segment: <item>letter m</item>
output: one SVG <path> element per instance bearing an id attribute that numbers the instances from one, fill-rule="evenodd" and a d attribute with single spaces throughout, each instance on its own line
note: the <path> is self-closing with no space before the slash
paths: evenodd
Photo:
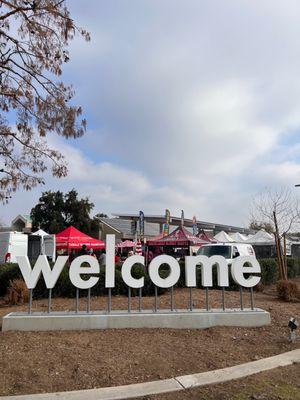
<path id="1" fill-rule="evenodd" d="M 197 287 L 196 276 L 196 266 L 201 264 L 201 280 L 202 286 L 207 287 L 213 286 L 213 266 L 216 265 L 217 269 L 218 286 L 225 287 L 229 286 L 228 267 L 227 261 L 224 257 L 215 255 L 208 258 L 207 256 L 201 255 L 196 256 L 185 256 L 185 278 L 187 287 Z"/>
<path id="2" fill-rule="evenodd" d="M 55 285 L 64 266 L 69 256 L 59 256 L 56 261 L 52 270 L 49 264 L 47 257 L 44 255 L 40 255 L 32 269 L 29 260 L 27 256 L 17 256 L 16 259 L 28 289 L 34 289 L 42 273 L 47 289 L 52 289 Z"/>

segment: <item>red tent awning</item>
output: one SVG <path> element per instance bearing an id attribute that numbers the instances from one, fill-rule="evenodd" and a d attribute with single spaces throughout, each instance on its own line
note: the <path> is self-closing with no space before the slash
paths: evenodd
<path id="1" fill-rule="evenodd" d="M 132 248 L 136 246 L 136 243 L 132 241 L 128 240 L 124 240 L 126 241 L 121 242 L 116 245 L 117 248 Z"/>
<path id="2" fill-rule="evenodd" d="M 106 244 L 102 241 L 91 237 L 81 232 L 72 225 L 56 235 L 56 247 L 58 250 L 63 249 L 80 249 L 84 244 L 90 249 L 104 249 Z"/>
<path id="3" fill-rule="evenodd" d="M 201 232 L 196 236 L 199 238 L 206 241 L 206 242 L 211 243 L 217 243 L 217 241 L 214 237 L 209 234 L 204 232 L 203 230 L 202 232 Z"/>
<path id="4" fill-rule="evenodd" d="M 203 240 L 195 236 L 191 233 L 185 228 L 180 226 L 177 229 L 167 236 L 163 237 L 159 239 L 151 239 L 147 241 L 147 246 L 176 246 L 180 247 L 197 246 L 201 246 L 208 243 L 208 241 Z"/>
<path id="5" fill-rule="evenodd" d="M 147 243 L 146 241 L 147 245 L 149 241 L 156 241 L 162 239 L 164 237 L 163 233 L 160 233 L 160 234 L 151 238 L 147 239 Z"/>

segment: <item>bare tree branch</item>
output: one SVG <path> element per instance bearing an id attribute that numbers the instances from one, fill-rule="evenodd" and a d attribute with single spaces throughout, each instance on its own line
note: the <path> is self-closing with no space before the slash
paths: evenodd
<path id="1" fill-rule="evenodd" d="M 275 211 L 277 218 L 278 228 L 281 236 L 296 228 L 300 221 L 299 216 L 300 216 L 299 201 L 292 193 L 290 189 L 286 188 L 274 189 L 267 188 L 265 191 L 255 196 L 253 200 L 253 208 L 251 212 L 251 220 L 256 221 L 259 225 L 268 224 L 273 227 L 273 232 L 275 231 L 273 215 Z"/>
<path id="2" fill-rule="evenodd" d="M 87 40 L 90 40 L 89 33 L 75 25 L 66 6 L 66 0 L 1 0 L 0 17 L 0 166 L 1 173 L 0 180 L 0 200 L 6 201 L 20 186 L 28 190 L 35 186 L 43 181 L 41 175 L 50 165 L 54 176 L 65 176 L 67 172 L 65 161 L 59 151 L 49 148 L 45 136 L 55 133 L 67 137 L 78 137 L 85 133 L 86 126 L 85 119 L 79 120 L 81 113 L 81 107 L 71 106 L 70 101 L 74 95 L 74 89 L 52 78 L 61 75 L 63 64 L 69 61 L 68 44 L 77 32 Z M 10 123 L 12 115 L 16 116 L 14 123 Z M 14 29 L 11 35 L 11 28 L 12 22 Z"/>

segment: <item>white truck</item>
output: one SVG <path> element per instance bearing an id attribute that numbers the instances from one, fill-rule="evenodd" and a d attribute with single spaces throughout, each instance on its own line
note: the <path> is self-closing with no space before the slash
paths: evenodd
<path id="1" fill-rule="evenodd" d="M 208 244 L 203 246 L 198 250 L 197 255 L 204 255 L 210 257 L 216 255 L 222 256 L 226 258 L 227 262 L 229 265 L 232 263 L 233 259 L 239 256 L 256 256 L 252 245 L 245 243 L 229 243 L 222 243 Z"/>
<path id="2" fill-rule="evenodd" d="M 16 261 L 16 256 L 22 255 L 26 256 L 28 252 L 28 237 L 25 233 L 17 232 L 9 231 L 11 232 L 0 232 L 0 264 L 8 262 L 15 263 Z"/>

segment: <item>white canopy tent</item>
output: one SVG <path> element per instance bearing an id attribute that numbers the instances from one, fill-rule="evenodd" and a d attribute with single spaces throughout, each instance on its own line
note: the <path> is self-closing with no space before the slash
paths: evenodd
<path id="1" fill-rule="evenodd" d="M 254 235 L 247 240 L 245 242 L 255 246 L 275 246 L 276 244 L 274 235 L 271 234 L 262 229 L 262 230 L 259 231 Z M 292 241 L 287 239 L 286 244 L 286 252 L 288 256 L 292 254 L 291 251 Z M 283 241 L 281 237 L 281 246 L 283 246 Z"/>
<path id="2" fill-rule="evenodd" d="M 31 235 L 40 237 L 40 246 L 41 246 L 40 250 L 40 254 L 45 255 L 50 258 L 54 261 L 56 257 L 56 240 L 55 235 L 48 234 L 48 233 L 41 229 L 38 230 L 38 231 L 31 233 Z"/>
<path id="3" fill-rule="evenodd" d="M 253 236 L 246 240 L 246 243 L 249 243 L 253 245 L 273 245 L 275 244 L 275 240 L 274 236 L 262 229 L 255 233 Z"/>
<path id="4" fill-rule="evenodd" d="M 233 242 L 234 240 L 224 231 L 222 231 L 220 232 L 213 237 L 219 242 L 227 243 L 229 242 Z"/>
<path id="5" fill-rule="evenodd" d="M 244 235 L 238 232 L 234 233 L 231 233 L 229 234 L 231 238 L 232 238 L 234 242 L 238 242 L 242 243 L 246 241 L 247 240 L 247 236 Z"/>
<path id="6" fill-rule="evenodd" d="M 40 229 L 37 231 L 30 234 L 43 237 L 49 235 L 49 234 L 44 231 L 45 230 Z"/>
<path id="7" fill-rule="evenodd" d="M 242 235 L 245 237 L 245 241 L 249 240 L 250 239 L 254 236 L 254 234 L 244 235 L 246 234 Z"/>

